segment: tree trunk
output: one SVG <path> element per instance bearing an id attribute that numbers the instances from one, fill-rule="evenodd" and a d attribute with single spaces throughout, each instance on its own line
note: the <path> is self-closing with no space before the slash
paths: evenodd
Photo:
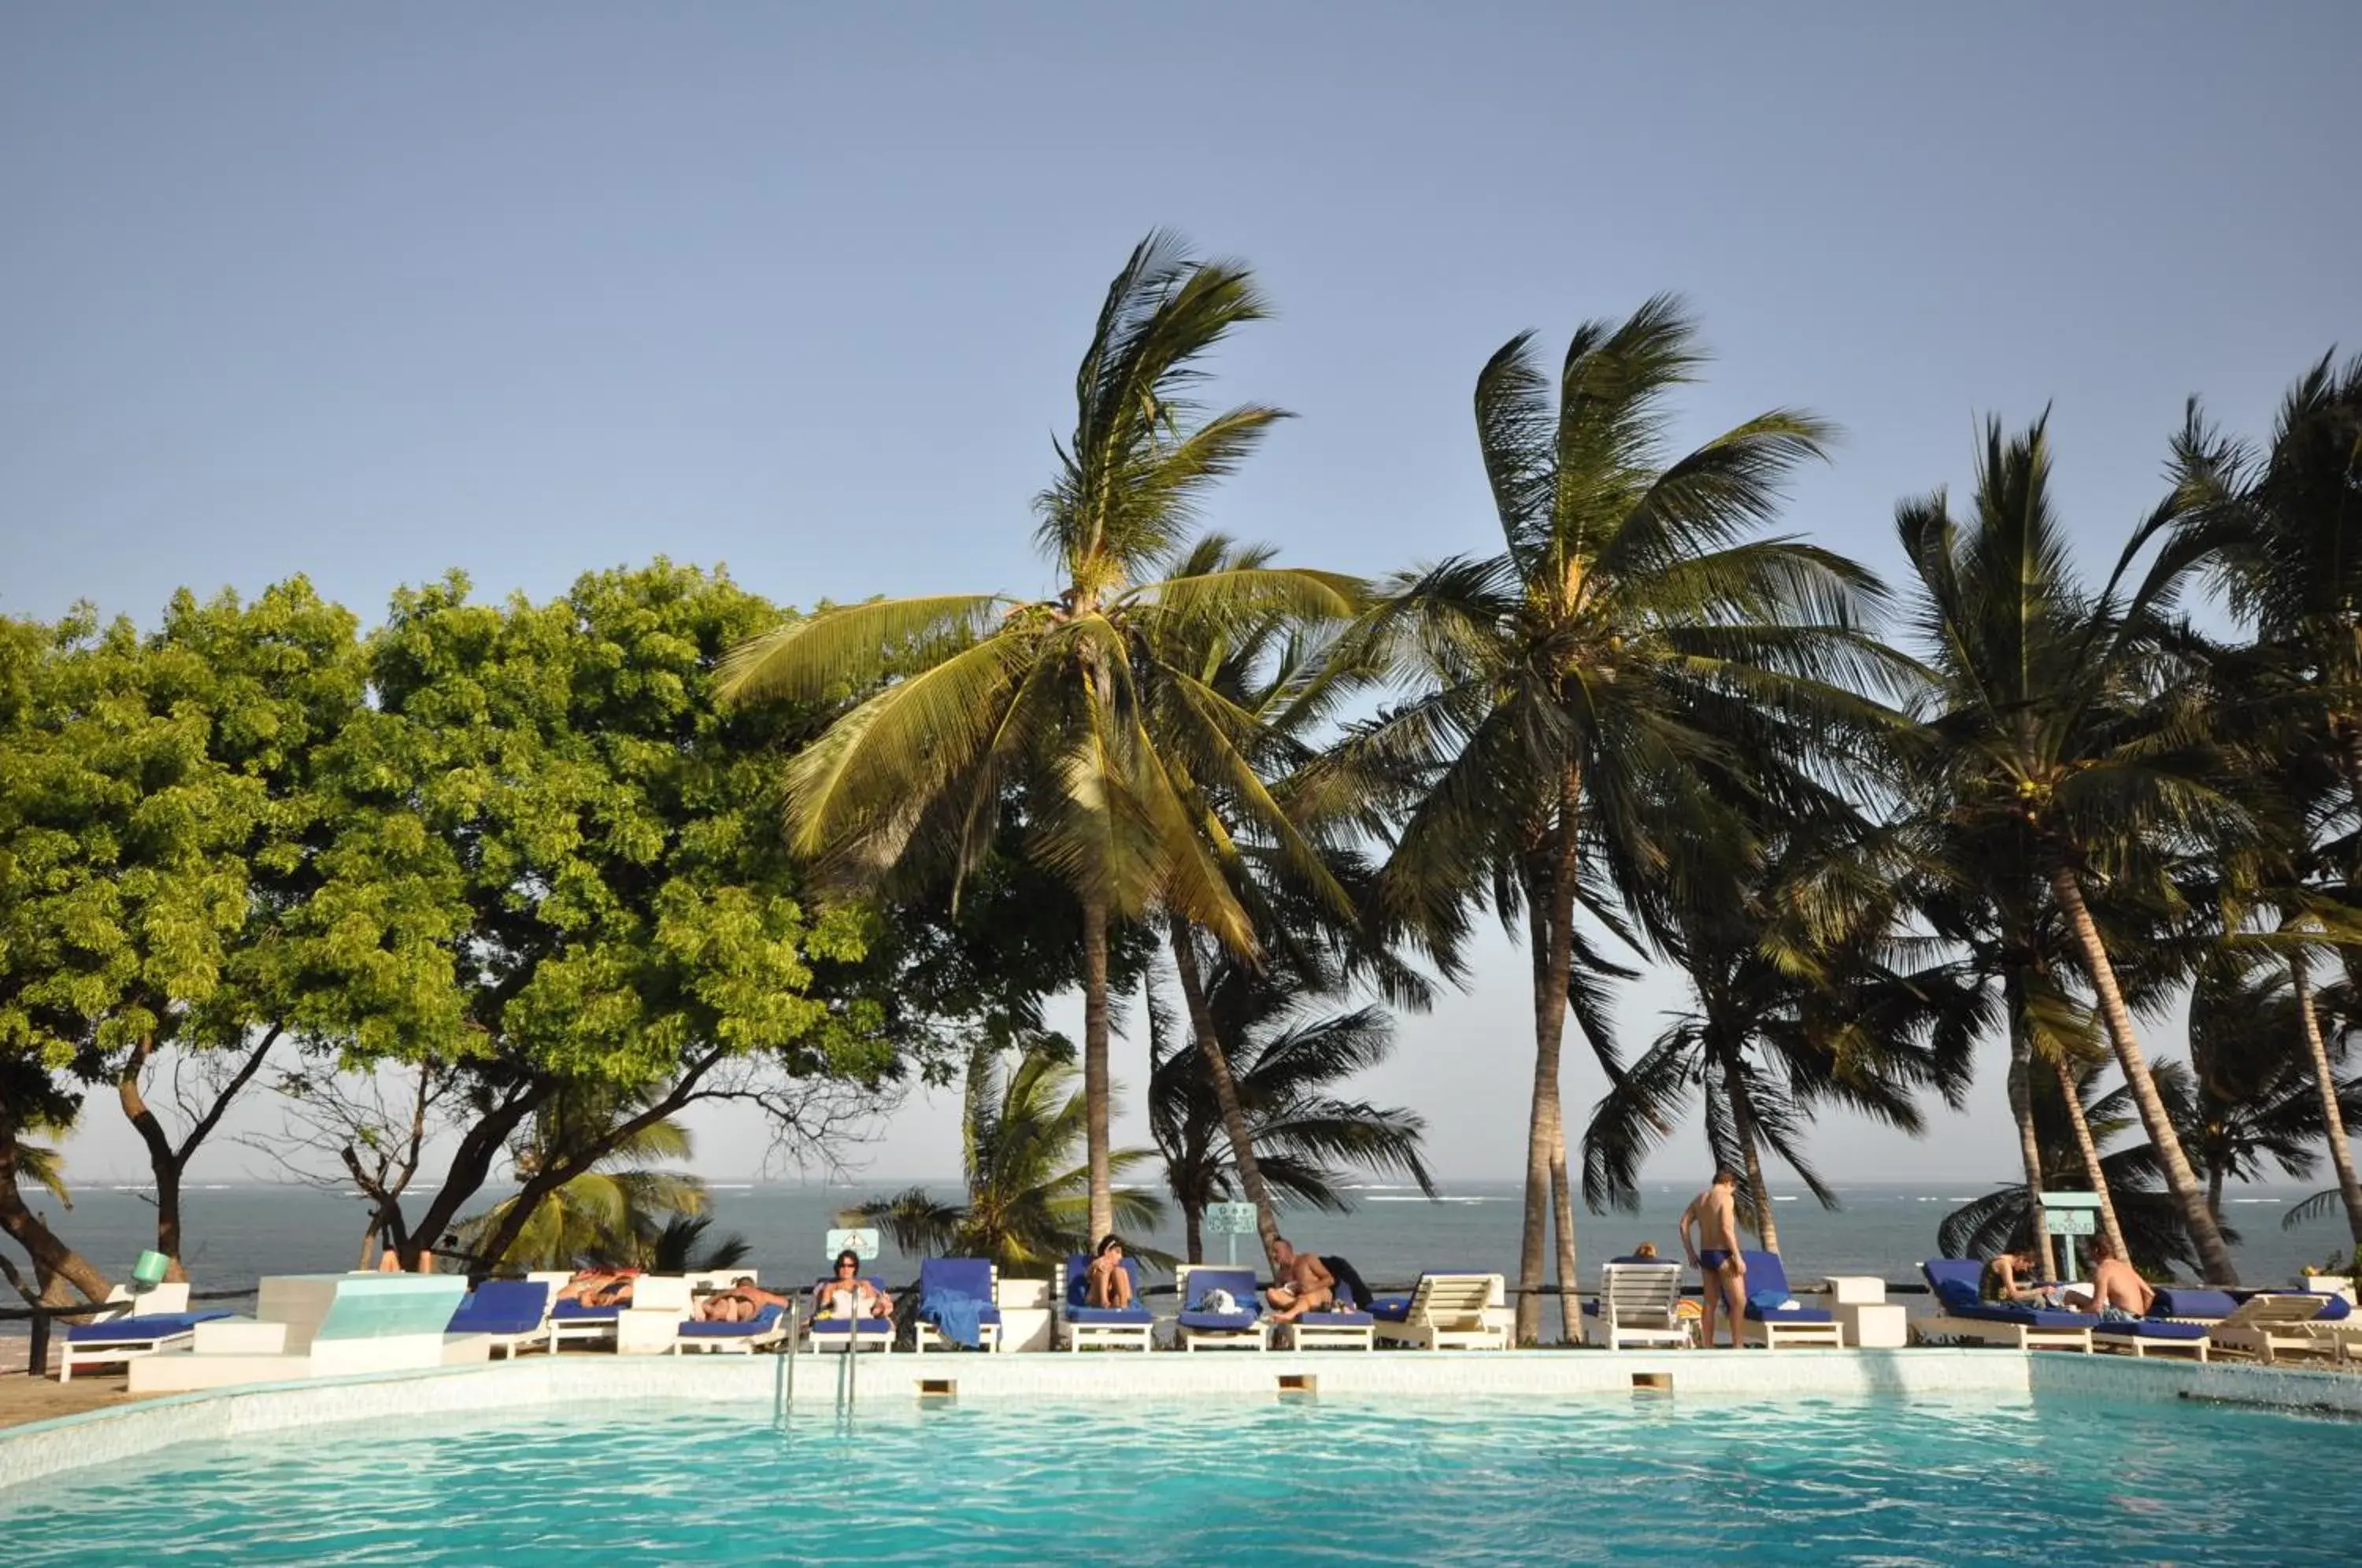
<path id="1" fill-rule="evenodd" d="M 0 1227 L 31 1256 L 38 1277 L 47 1282 L 63 1279 L 92 1303 L 103 1302 L 112 1288 L 110 1281 L 77 1252 L 68 1246 L 24 1203 L 18 1186 L 17 1148 L 12 1131 L 0 1125 Z"/>
<path id="2" fill-rule="evenodd" d="M 2224 1170 L 2220 1165 L 2210 1165 L 2207 1174 L 2206 1201 L 2210 1210 L 2219 1221 L 2223 1189 L 2224 1182 Z"/>
<path id="3" fill-rule="evenodd" d="M 1083 900 L 1083 934 L 1085 965 L 1084 1083 L 1088 1183 L 1087 1250 L 1113 1231 L 1109 1129 L 1108 952 L 1109 911 L 1104 896 L 1087 893 Z"/>
<path id="4" fill-rule="evenodd" d="M 1252 1131 L 1207 997 L 1193 933 L 1187 922 L 1175 917 L 1170 921 L 1170 942 L 1200 1061 L 1216 1099 L 1244 1196 L 1255 1208 L 1258 1232 L 1268 1262 L 1277 1271 L 1276 1244 L 1280 1236 L 1274 1203 L 1252 1148 Z"/>
<path id="5" fill-rule="evenodd" d="M 489 1112 L 463 1135 L 447 1171 L 444 1183 L 417 1226 L 401 1238 L 399 1251 L 403 1269 L 416 1270 L 419 1252 L 449 1231 L 463 1208 L 476 1197 L 512 1132 L 557 1089 L 555 1081 L 545 1081 L 519 1092 L 515 1098 Z"/>
<path id="6" fill-rule="evenodd" d="M 2053 872 L 2050 885 L 2078 944 L 2095 990 L 2118 1063 L 2135 1099 L 2176 1207 L 2201 1261 L 2204 1282 L 2213 1286 L 2236 1285 L 2237 1269 L 2175 1131 L 2145 1058 L 2108 955 L 2073 871 L 2063 865 Z"/>
<path id="7" fill-rule="evenodd" d="M 2313 1000 L 2309 958 L 2300 951 L 2290 958 L 2291 977 L 2309 1056 L 2322 1106 L 2329 1154 L 2349 1222 L 2349 1234 L 2357 1246 L 2362 1246 L 2362 1180 L 2358 1180 L 2353 1153 L 2343 1118 L 2335 1079 Z"/>
<path id="8" fill-rule="evenodd" d="M 2037 1269 L 2044 1281 L 2058 1278 L 2058 1264 L 2047 1228 L 2042 1203 L 2044 1184 L 2042 1158 L 2034 1114 L 2031 1088 L 2032 1035 L 2025 1013 L 2025 988 L 2022 979 L 2013 973 L 2004 980 L 2004 1004 L 2009 1012 L 2010 1058 L 2006 1085 L 2009 1104 L 2017 1132 L 2028 1209 L 2028 1233 L 2034 1240 Z"/>
<path id="9" fill-rule="evenodd" d="M 1516 1331 L 1520 1344 L 1539 1341 L 1549 1230 L 1553 1217 L 1551 1177 L 1554 1153 L 1562 1164 L 1563 1131 L 1560 1095 L 1560 1060 L 1571 973 L 1576 862 L 1579 780 L 1572 771 L 1562 783 L 1546 862 L 1529 866 L 1536 884 L 1528 889 L 1535 990 L 1536 1056 L 1529 1123 Z M 1566 1221 L 1570 1233 L 1564 1253 L 1572 1254 L 1571 1211 Z M 1572 1293 L 1573 1280 L 1562 1280 L 1562 1287 Z"/>
<path id="10" fill-rule="evenodd" d="M 2119 1220 L 2099 1151 L 2091 1132 L 2081 1098 L 2081 1088 L 2071 1068 L 2061 1061 L 2053 1065 L 2079 1153 L 2092 1190 L 2099 1198 L 2101 1229 L 2117 1258 L 2131 1263 L 2130 1252 Z"/>
<path id="11" fill-rule="evenodd" d="M 1203 1263 L 1203 1228 L 1204 1206 L 1197 1203 L 1185 1203 L 1183 1207 L 1185 1226 L 1185 1259 L 1193 1266 Z"/>
<path id="12" fill-rule="evenodd" d="M 145 1099 L 140 1079 L 158 1047 L 156 1038 L 151 1032 L 135 1048 L 117 1078 L 118 1099 L 127 1117 L 139 1135 L 149 1158 L 155 1187 L 156 1223 L 155 1249 L 170 1260 L 165 1278 L 181 1283 L 188 1278 L 182 1259 L 181 1187 L 185 1159 L 172 1145 L 160 1122 Z"/>
<path id="13" fill-rule="evenodd" d="M 1556 1273 L 1561 1287 L 1560 1302 L 1562 1342 L 1571 1345 L 1582 1343 L 1581 1300 L 1577 1290 L 1576 1238 L 1562 1122 L 1551 1152 L 1551 1171 L 1555 1242 Z"/>
<path id="14" fill-rule="evenodd" d="M 1760 1154 L 1760 1131 L 1736 1055 L 1725 1054 L 1722 1063 L 1725 1094 L 1730 1104 L 1734 1132 L 1737 1137 L 1757 1220 L 1756 1229 L 1762 1249 L 1776 1255 L 1780 1250 L 1772 1198 L 1769 1191 Z"/>

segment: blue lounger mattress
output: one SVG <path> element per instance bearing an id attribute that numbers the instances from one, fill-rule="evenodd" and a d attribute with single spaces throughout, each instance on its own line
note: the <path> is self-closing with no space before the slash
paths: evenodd
<path id="1" fill-rule="evenodd" d="M 782 1314 L 778 1305 L 764 1305 L 754 1319 L 740 1322 L 711 1321 L 691 1321 L 681 1324 L 678 1331 L 680 1337 L 697 1339 L 729 1339 L 756 1337 L 775 1329 Z"/>
<path id="2" fill-rule="evenodd" d="M 1252 1330 L 1259 1319 L 1259 1313 L 1250 1310 L 1225 1312 L 1199 1310 L 1186 1310 L 1178 1314 L 1177 1321 L 1184 1327 L 1207 1331 L 1244 1331 Z"/>
<path id="3" fill-rule="evenodd" d="M 1120 1309 L 1080 1307 L 1068 1307 L 1065 1311 L 1066 1320 L 1073 1324 L 1095 1326 L 1136 1326 L 1153 1323 L 1153 1315 L 1145 1307 L 1136 1306 Z"/>
<path id="4" fill-rule="evenodd" d="M 233 1314 L 226 1310 L 188 1313 L 155 1314 L 115 1320 L 107 1322 L 70 1325 L 67 1334 L 68 1342 L 76 1344 L 142 1343 L 191 1333 L 197 1323 L 226 1318 Z"/>
<path id="5" fill-rule="evenodd" d="M 859 1332 L 866 1334 L 890 1333 L 895 1326 L 890 1318 L 864 1318 L 856 1320 L 841 1318 L 815 1319 L 809 1325 L 810 1332 L 818 1335 L 831 1335 L 844 1334 L 854 1331 L 856 1326 Z"/>
<path id="6" fill-rule="evenodd" d="M 2163 1341 L 2194 1342 L 2207 1337 L 2208 1328 L 2202 1324 L 2149 1319 L 2095 1321 L 2092 1326 L 2095 1333 Z"/>

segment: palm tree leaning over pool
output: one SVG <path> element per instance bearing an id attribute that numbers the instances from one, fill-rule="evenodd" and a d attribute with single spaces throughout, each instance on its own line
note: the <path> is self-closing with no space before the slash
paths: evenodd
<path id="1" fill-rule="evenodd" d="M 2194 401 L 2176 448 L 2180 533 L 2202 547 L 2216 580 L 2289 679 L 2312 698 L 2293 713 L 2287 744 L 2321 754 L 2345 780 L 2350 811 L 2362 813 L 2362 355 L 2339 367 L 2326 355 L 2300 378 L 2283 401 L 2273 437 L 2265 450 L 2223 436 L 2205 424 Z M 2331 1159 L 2353 1240 L 2362 1246 L 2362 1187 L 2337 1101 L 2334 1075 L 2311 998 L 2311 953 L 2296 945 L 2289 957 Z M 2350 884 L 2357 867 L 2342 867 Z"/>
<path id="2" fill-rule="evenodd" d="M 1475 426 L 1506 547 L 1489 559 L 1456 558 L 1396 582 L 1364 630 L 1418 684 L 1411 700 L 1365 726 L 1339 751 L 1337 767 L 1425 775 L 1388 865 L 1398 902 L 1486 895 L 1505 922 L 1525 915 L 1534 988 L 1535 1050 L 1517 1322 L 1521 1341 L 1539 1337 L 1546 1249 L 1554 1222 L 1564 1335 L 1578 1337 L 1573 1230 L 1560 1091 L 1560 1049 L 1571 1005 L 1596 1052 L 1611 1055 L 1579 907 L 1609 928 L 1666 839 L 1697 831 L 1733 795 L 1783 799 L 1831 729 L 1875 724 L 1875 705 L 1852 689 L 1892 669 L 1862 620 L 1880 590 L 1866 569 L 1823 548 L 1761 534 L 1794 467 L 1824 451 L 1830 427 L 1806 414 L 1773 410 L 1667 463 L 1661 445 L 1668 396 L 1702 364 L 1694 327 L 1675 300 L 1659 297 L 1622 322 L 1592 322 L 1576 330 L 1553 381 L 1528 333 L 1505 344 L 1476 378 Z"/>
<path id="3" fill-rule="evenodd" d="M 953 885 L 986 853 L 1011 794 L 1021 789 L 1030 813 L 1027 853 L 1073 887 L 1083 911 L 1084 1070 L 1090 1229 L 1102 1233 L 1114 1224 L 1109 1137 L 1108 939 L 1110 926 L 1160 909 L 1182 917 L 1237 952 L 1253 953 L 1255 935 L 1174 774 L 1179 759 L 1194 778 L 1220 784 L 1275 843 L 1297 847 L 1297 833 L 1254 772 L 1253 723 L 1213 695 L 1151 708 L 1142 688 L 1158 666 L 1169 624 L 1186 616 L 1344 618 L 1357 607 L 1360 584 L 1349 577 L 1267 565 L 1162 576 L 1187 555 L 1194 513 L 1214 483 L 1235 470 L 1282 411 L 1252 403 L 1206 416 L 1187 395 L 1205 375 L 1198 362 L 1237 326 L 1266 316 L 1266 302 L 1242 264 L 1189 259 L 1177 238 L 1159 232 L 1142 241 L 1110 287 L 1076 377 L 1077 420 L 1052 485 L 1037 499 L 1038 541 L 1065 579 L 1055 596 L 1032 602 L 970 593 L 872 602 L 800 619 L 740 647 L 724 666 L 721 690 L 731 699 L 873 692 L 788 765 L 790 841 L 827 881 L 873 887 L 899 867 L 927 874 L 948 867 Z"/>
<path id="4" fill-rule="evenodd" d="M 2011 440 L 1992 422 L 1981 459 L 1973 520 L 1955 522 L 1942 491 L 1899 507 L 1896 526 L 1919 587 L 1915 620 L 1934 681 L 1922 737 L 1913 745 L 1914 791 L 1923 813 L 2006 846 L 2003 864 L 2027 864 L 2054 901 L 2207 1280 L 2235 1283 L 2235 1266 L 2158 1093 L 2087 889 L 2121 879 L 2171 897 L 2158 867 L 2178 851 L 2234 841 L 2246 825 L 2211 778 L 2218 760 L 2206 742 L 2202 662 L 2189 655 L 2193 640 L 2171 613 L 2187 554 L 2161 553 L 2136 589 L 2090 598 L 2075 582 L 2064 538 L 2047 502 L 2048 452 L 2044 421 Z"/>

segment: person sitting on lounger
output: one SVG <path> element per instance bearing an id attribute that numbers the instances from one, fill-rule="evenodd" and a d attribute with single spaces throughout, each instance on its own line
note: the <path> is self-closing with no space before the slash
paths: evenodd
<path id="1" fill-rule="evenodd" d="M 816 1318 L 882 1318 L 891 1316 L 893 1306 L 891 1297 L 860 1275 L 860 1258 L 850 1248 L 838 1253 L 833 1276 L 818 1283 L 814 1289 L 814 1311 Z"/>
<path id="2" fill-rule="evenodd" d="M 1677 1226 L 1689 1263 L 1699 1271 L 1702 1283 L 1703 1327 L 1702 1346 L 1714 1347 L 1717 1309 L 1727 1309 L 1732 1348 L 1739 1346 L 1747 1298 L 1746 1268 L 1738 1236 L 1735 1200 L 1738 1175 L 1727 1169 L 1717 1169 L 1708 1187 L 1683 1209 Z"/>
<path id="3" fill-rule="evenodd" d="M 1297 1252 L 1285 1237 L 1274 1239 L 1274 1256 L 1280 1276 L 1265 1296 L 1275 1322 L 1293 1322 L 1306 1313 L 1325 1309 L 1333 1301 L 1337 1278 L 1317 1254 Z"/>
<path id="4" fill-rule="evenodd" d="M 1989 1303 L 2049 1308 L 2060 1306 L 2058 1287 L 2038 1284 L 2032 1277 L 2034 1263 L 2032 1253 L 2004 1251 L 1989 1261 L 1981 1278 L 1980 1297 Z"/>
<path id="5" fill-rule="evenodd" d="M 1124 1246 L 1117 1236 L 1110 1234 L 1101 1239 L 1086 1268 L 1084 1305 L 1094 1308 L 1121 1309 L 1133 1305 L 1132 1284 L 1130 1271 L 1124 1267 Z"/>
<path id="6" fill-rule="evenodd" d="M 2128 1263 L 2117 1257 L 2105 1236 L 2096 1235 L 2091 1239 L 2089 1249 L 2093 1266 L 2091 1290 L 2068 1292 L 2064 1297 L 2066 1306 L 2073 1310 L 2096 1312 L 2108 1320 L 2118 1321 L 2146 1317 L 2153 1306 L 2156 1291 Z"/>
<path id="7" fill-rule="evenodd" d="M 784 1312 L 791 1303 L 789 1296 L 759 1287 L 752 1275 L 739 1277 L 731 1287 L 711 1294 L 700 1306 L 698 1315 L 701 1320 L 717 1322 L 751 1322 L 765 1307 L 776 1307 Z"/>

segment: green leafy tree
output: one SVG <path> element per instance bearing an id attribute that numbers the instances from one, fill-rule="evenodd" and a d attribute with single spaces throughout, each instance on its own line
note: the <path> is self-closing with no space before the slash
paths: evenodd
<path id="1" fill-rule="evenodd" d="M 1054 596 L 1030 602 L 977 593 L 884 601 L 833 610 L 749 639 L 732 657 L 724 690 L 741 701 L 778 694 L 806 702 L 866 696 L 786 767 L 790 845 L 837 882 L 873 890 L 900 867 L 914 879 L 950 868 L 953 883 L 988 854 L 1011 807 L 1022 811 L 1025 856 L 1068 885 L 1081 910 L 1084 1081 L 1092 1229 L 1114 1224 L 1109 1122 L 1109 933 L 1162 908 L 1242 953 L 1254 952 L 1254 932 L 1202 829 L 1185 778 L 1220 784 L 1276 842 L 1293 842 L 1297 831 L 1256 773 L 1254 721 L 1166 657 L 1168 648 L 1201 646 L 1176 625 L 1211 616 L 1343 617 L 1355 607 L 1356 583 L 1330 574 L 1264 566 L 1175 574 L 1196 512 L 1213 484 L 1235 470 L 1281 412 L 1252 403 L 1209 415 L 1191 401 L 1204 357 L 1238 326 L 1263 318 L 1268 307 L 1242 265 L 1191 259 L 1171 235 L 1145 238 L 1112 282 L 1076 380 L 1077 418 L 1053 483 L 1039 496 L 1037 541 L 1064 580 Z M 1191 701 L 1151 702 L 1152 682 L 1190 690 Z"/>
<path id="2" fill-rule="evenodd" d="M 1085 1138 L 1086 1098 L 1076 1090 L 1072 1047 L 1054 1036 L 1027 1040 L 1012 1059 L 988 1043 L 977 1046 L 968 1065 L 964 1115 L 966 1201 L 938 1200 L 922 1187 L 872 1200 L 845 1212 L 846 1221 L 877 1225 L 906 1253 L 987 1257 L 1006 1272 L 1044 1271 L 1109 1232 L 1146 1233 L 1161 1220 L 1162 1205 L 1153 1195 L 1129 1189 L 1114 1192 L 1114 1221 L 1102 1231 L 1091 1213 L 1088 1165 L 1074 1165 L 1076 1147 Z M 1109 1167 L 1125 1174 L 1154 1157 L 1147 1150 L 1113 1150 Z"/>
<path id="3" fill-rule="evenodd" d="M 1898 508 L 1897 528 L 1920 589 L 1915 617 L 1932 679 L 1913 790 L 1924 813 L 1987 845 L 1997 864 L 2028 867 L 2055 904 L 2184 1226 L 2210 1282 L 2235 1282 L 2235 1266 L 2155 1082 L 2087 886 L 2136 885 L 2172 900 L 2159 869 L 2178 854 L 2236 836 L 2240 813 L 2213 783 L 2219 759 L 2207 739 L 2203 657 L 2172 611 L 2189 553 L 2160 554 L 2135 586 L 2092 597 L 2078 583 L 2047 494 L 2049 462 L 2045 423 L 2011 440 L 1995 421 L 1988 428 L 1970 521 L 1956 522 L 1942 491 Z M 2117 580 L 2136 563 L 2129 551 Z"/>
<path id="4" fill-rule="evenodd" d="M 1800 412 L 1766 412 L 1677 457 L 1663 449 L 1667 400 L 1702 364 L 1694 325 L 1673 299 L 1657 298 L 1622 322 L 1592 322 L 1577 330 L 1553 380 L 1525 334 L 1496 352 L 1476 381 L 1476 431 L 1506 547 L 1489 559 L 1454 559 L 1396 584 L 1364 634 L 1416 675 L 1419 690 L 1340 749 L 1333 773 L 1418 783 L 1387 870 L 1396 909 L 1424 909 L 1454 897 L 1488 897 L 1506 922 L 1523 915 L 1533 975 L 1535 1055 L 1519 1271 L 1518 1337 L 1537 1338 L 1552 1221 L 1566 1338 L 1578 1335 L 1573 1223 L 1561 1099 L 1561 1047 L 1571 1006 L 1596 1052 L 1609 1052 L 1599 964 L 1577 911 L 1614 932 L 1667 841 L 1708 829 L 1738 796 L 1788 800 L 1832 728 L 1872 726 L 1878 716 L 1853 684 L 1892 672 L 1862 618 L 1880 591 L 1861 567 L 1814 546 L 1763 534 L 1789 473 L 1825 448 L 1829 427 Z"/>
<path id="5" fill-rule="evenodd" d="M 881 915 L 855 906 L 809 916 L 775 830 L 779 759 L 817 733 L 825 711 L 786 704 L 725 712 L 714 701 L 713 671 L 724 651 L 779 620 L 779 612 L 728 580 L 660 560 L 646 569 L 592 573 L 550 602 L 472 603 L 463 579 L 402 592 L 369 649 L 374 705 L 349 728 L 338 766 L 348 799 L 378 820 L 384 877 L 435 889 L 452 929 L 443 990 L 461 1025 L 439 1043 L 356 1037 L 343 1046 L 349 1064 L 421 1063 L 458 1075 L 461 1128 L 440 1188 L 397 1239 L 406 1259 L 453 1225 L 524 1126 L 561 1096 L 640 1097 L 634 1111 L 522 1176 L 519 1202 L 481 1242 L 488 1254 L 502 1255 L 543 1198 L 642 1132 L 699 1101 L 730 1097 L 759 1106 L 787 1137 L 822 1137 L 905 1069 L 890 1006 L 860 966 Z"/>

